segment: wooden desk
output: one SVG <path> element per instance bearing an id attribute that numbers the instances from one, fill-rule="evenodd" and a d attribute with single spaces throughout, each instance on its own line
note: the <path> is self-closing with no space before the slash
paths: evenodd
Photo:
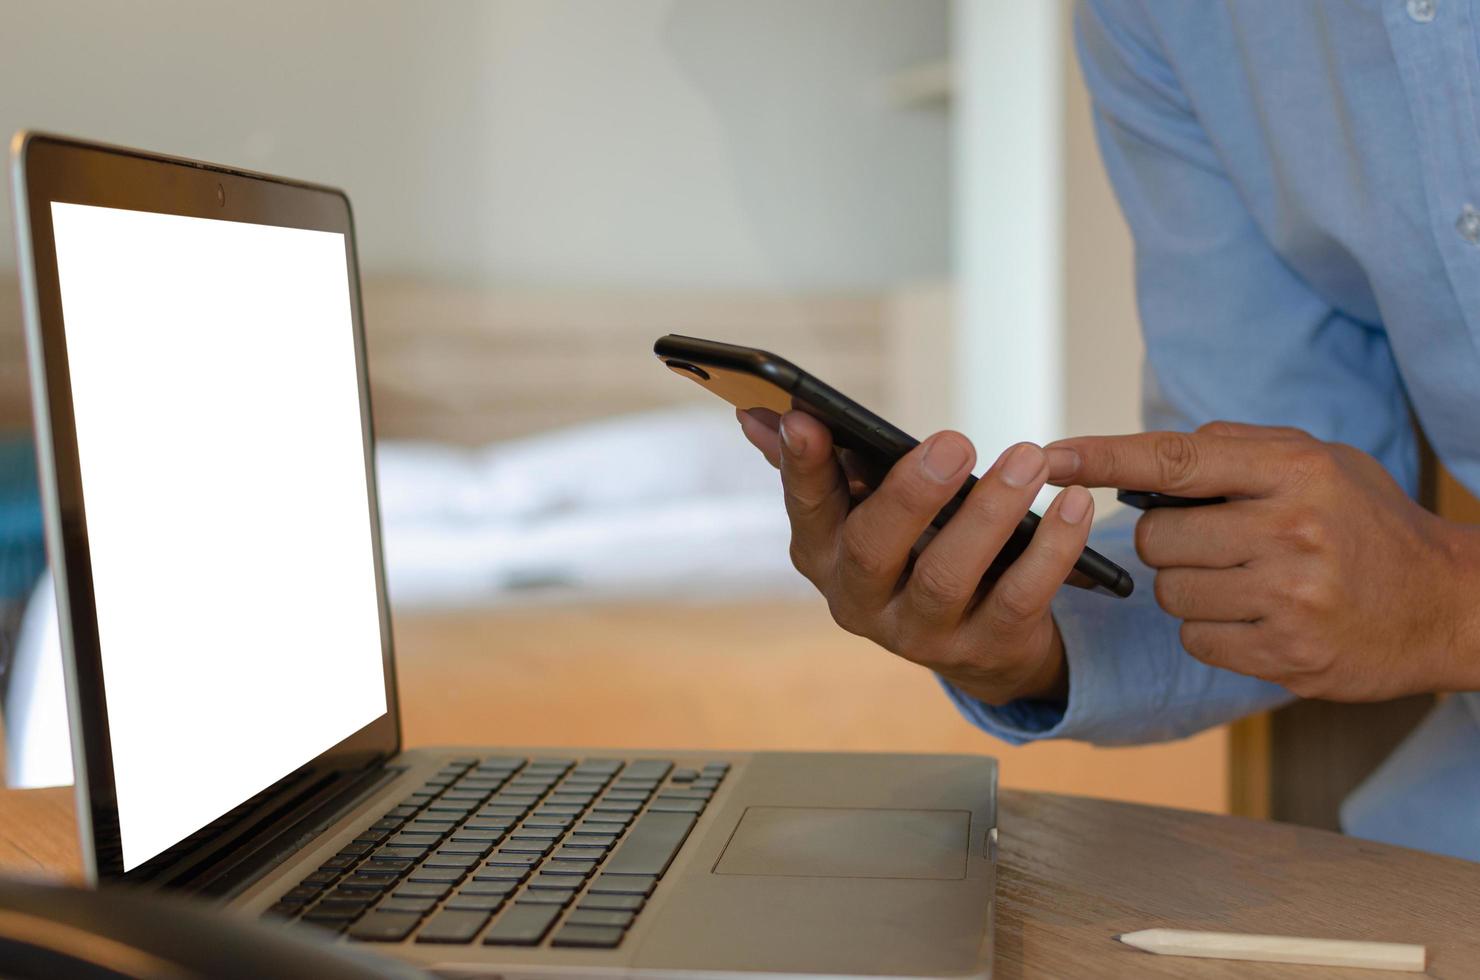
<path id="1" fill-rule="evenodd" d="M 1475 928 L 1475 910 L 1480 908 L 1480 865 L 1351 839 L 1323 831 L 1229 817 L 1042 793 L 1007 791 L 1001 796 L 997 979 L 1061 977 L 1204 977 L 1374 980 L 1389 973 L 1155 957 L 1115 943 L 1117 933 L 1158 926 L 1416 942 L 1429 946 L 1429 977 L 1480 977 L 1480 931 Z M 79 863 L 69 790 L 0 791 L 0 873 L 76 876 Z"/>

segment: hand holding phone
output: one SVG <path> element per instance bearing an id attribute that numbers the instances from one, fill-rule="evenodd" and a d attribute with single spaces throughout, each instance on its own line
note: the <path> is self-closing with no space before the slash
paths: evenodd
<path id="1" fill-rule="evenodd" d="M 780 469 L 792 534 L 792 560 L 827 599 L 834 618 L 847 629 L 871 639 L 900 656 L 933 669 L 969 695 L 996 704 L 1019 698 L 1062 698 L 1068 689 L 1063 644 L 1048 603 L 1083 558 L 1094 503 L 1083 487 L 1068 488 L 1039 518 L 1027 510 L 1048 476 L 1044 450 L 1027 443 L 1012 447 L 976 481 L 974 447 L 959 433 L 941 432 L 920 443 L 773 355 L 689 338 L 665 337 L 655 349 L 670 367 L 736 405 L 748 438 Z M 854 463 L 872 460 L 885 475 L 860 501 L 850 491 L 850 479 L 835 451 L 841 448 Z M 1109 562 L 1099 572 L 1128 594 L 1129 576 Z"/>

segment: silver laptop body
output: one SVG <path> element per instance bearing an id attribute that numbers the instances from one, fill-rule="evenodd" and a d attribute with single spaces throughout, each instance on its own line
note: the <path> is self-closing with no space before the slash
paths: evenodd
<path id="1" fill-rule="evenodd" d="M 991 759 L 965 756 L 468 747 L 402 750 L 372 460 L 373 443 L 352 216 L 344 193 L 325 187 L 49 135 L 20 133 L 12 146 L 18 249 L 48 537 L 65 649 L 82 849 L 90 879 L 201 893 L 243 913 L 360 944 L 449 976 L 656 975 L 989 976 L 992 957 L 997 768 Z"/>

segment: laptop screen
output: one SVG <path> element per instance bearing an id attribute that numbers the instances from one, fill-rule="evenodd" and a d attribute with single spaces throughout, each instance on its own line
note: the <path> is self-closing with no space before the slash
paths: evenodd
<path id="1" fill-rule="evenodd" d="M 54 202 L 51 209 L 124 869 L 134 869 L 388 713 L 346 238 L 339 233 Z"/>

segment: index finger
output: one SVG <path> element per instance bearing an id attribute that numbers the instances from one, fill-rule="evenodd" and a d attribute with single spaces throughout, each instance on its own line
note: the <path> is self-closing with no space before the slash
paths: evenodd
<path id="1" fill-rule="evenodd" d="M 1052 463 L 1050 481 L 1057 485 L 1075 484 L 1161 492 L 1183 496 L 1266 496 L 1282 484 L 1284 472 L 1282 462 L 1291 442 L 1280 439 L 1254 439 L 1212 434 L 1163 431 L 1120 436 L 1070 438 L 1047 445 Z"/>

